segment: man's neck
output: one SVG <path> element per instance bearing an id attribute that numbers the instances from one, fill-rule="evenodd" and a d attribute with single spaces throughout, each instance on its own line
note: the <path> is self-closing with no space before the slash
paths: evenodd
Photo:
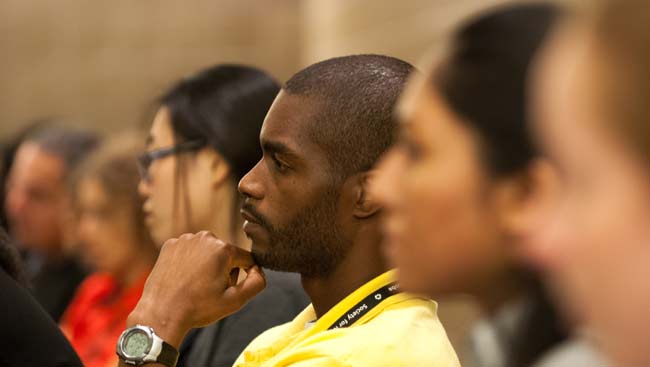
<path id="1" fill-rule="evenodd" d="M 318 319 L 347 296 L 369 281 L 389 270 L 380 253 L 378 236 L 356 236 L 362 238 L 352 245 L 347 255 L 332 273 L 328 277 L 316 278 L 302 277 L 302 284 L 305 291 L 310 298 Z"/>

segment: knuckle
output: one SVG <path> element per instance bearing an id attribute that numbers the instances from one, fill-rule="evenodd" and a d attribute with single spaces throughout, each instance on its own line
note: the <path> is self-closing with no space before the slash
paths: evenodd
<path id="1" fill-rule="evenodd" d="M 216 239 L 215 235 L 211 232 L 206 230 L 204 230 L 197 233 L 198 236 L 203 239 Z"/>
<path id="2" fill-rule="evenodd" d="M 163 244 L 161 248 L 161 252 L 164 251 L 166 250 L 164 249 L 168 249 L 176 244 L 178 240 L 176 238 L 173 238 L 166 240 Z"/>

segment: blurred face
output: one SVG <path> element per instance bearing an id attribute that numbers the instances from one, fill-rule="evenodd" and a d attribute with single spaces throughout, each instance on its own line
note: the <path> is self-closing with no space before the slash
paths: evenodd
<path id="1" fill-rule="evenodd" d="M 252 241 L 252 252 L 257 262 L 267 268 L 300 273 L 308 277 L 326 276 L 333 270 L 343 257 L 348 246 L 342 238 L 337 219 L 338 193 L 328 169 L 329 163 L 324 152 L 310 139 L 307 128 L 316 104 L 310 99 L 281 92 L 272 106 L 264 122 L 260 136 L 263 158 L 240 182 L 239 190 L 246 197 L 242 213 L 245 220 L 244 231 Z"/>
<path id="2" fill-rule="evenodd" d="M 131 207 L 125 202 L 116 202 L 116 198 L 109 197 L 98 180 L 90 178 L 85 178 L 80 182 L 77 194 L 77 234 L 81 244 L 81 251 L 86 261 L 98 271 L 106 272 L 118 277 L 126 273 L 129 267 L 134 263 L 134 259 L 140 254 L 138 249 L 146 245 L 139 243 L 134 226 L 135 219 L 129 209 Z"/>
<path id="3" fill-rule="evenodd" d="M 607 103 L 598 97 L 601 86 L 605 63 L 596 61 L 605 59 L 590 43 L 585 31 L 580 29 L 566 29 L 546 48 L 534 79 L 536 127 L 542 147 L 555 164 L 562 180 L 561 194 L 557 196 L 548 219 L 528 247 L 528 256 L 547 271 L 548 278 L 570 314 L 588 325 L 616 360 L 623 365 L 647 365 L 650 361 L 650 354 L 647 350 L 647 341 L 650 337 L 650 320 L 646 315 L 650 307 L 650 177 L 647 169 L 608 128 L 617 122 L 604 116 L 610 116 Z"/>
<path id="4" fill-rule="evenodd" d="M 162 245 L 167 239 L 177 237 L 183 233 L 210 230 L 215 210 L 211 206 L 215 192 L 215 186 L 211 176 L 214 168 L 212 157 L 216 154 L 210 148 L 204 148 L 199 151 L 186 152 L 170 155 L 160 159 L 154 160 L 148 170 L 149 180 L 142 180 L 139 186 L 139 191 L 145 200 L 143 208 L 147 225 L 153 238 L 158 245 Z M 150 151 L 171 147 L 176 144 L 172 127 L 168 107 L 162 107 L 155 116 L 150 132 L 146 150 Z"/>
<path id="5" fill-rule="evenodd" d="M 505 287 L 508 282 L 504 280 L 509 268 L 508 249 L 498 227 L 493 200 L 495 190 L 481 165 L 476 135 L 453 114 L 437 93 L 420 79 L 411 83 L 400 104 L 401 135 L 395 147 L 391 149 L 381 161 L 373 190 L 385 208 L 384 216 L 385 250 L 388 257 L 398 269 L 401 286 L 406 290 L 436 296 L 451 292 L 478 292 L 482 289 L 494 289 L 492 282 L 501 282 L 498 287 Z"/>
<path id="6" fill-rule="evenodd" d="M 48 255 L 57 255 L 61 252 L 62 240 L 62 222 L 66 206 L 66 195 L 63 183 L 64 163 L 60 158 L 44 151 L 35 143 L 25 142 L 19 147 L 9 175 L 7 187 L 6 208 L 11 233 L 21 245 L 29 249 Z"/>

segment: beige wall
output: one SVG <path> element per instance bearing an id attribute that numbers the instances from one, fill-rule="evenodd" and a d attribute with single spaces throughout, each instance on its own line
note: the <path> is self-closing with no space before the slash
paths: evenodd
<path id="1" fill-rule="evenodd" d="M 420 60 L 422 55 L 440 40 L 454 24 L 473 12 L 505 1 L 503 0 L 411 0 L 407 1 L 381 0 L 335 0 L 331 1 L 315 0 L 306 0 L 303 9 L 303 65 L 334 56 L 359 53 L 377 53 L 395 56 L 415 64 Z"/>
<path id="2" fill-rule="evenodd" d="M 104 131 L 127 125 L 142 118 L 147 104 L 175 79 L 216 62 L 244 62 L 264 67 L 282 80 L 299 67 L 299 0 L 277 0 L 271 1 L 251 0 L 196 0 L 188 1 L 166 0 L 122 0 L 100 1 L 76 0 L 0 0 L 0 135 L 0 140 L 29 120 L 43 116 L 57 116 L 70 118 L 78 124 L 87 124 Z"/>
<path id="3" fill-rule="evenodd" d="M 31 120 L 42 117 L 64 117 L 76 124 L 107 131 L 141 121 L 150 113 L 151 101 L 176 79 L 209 65 L 220 62 L 243 62 L 263 67 L 282 81 L 303 66 L 329 57 L 357 53 L 380 53 L 394 55 L 416 64 L 423 53 L 439 42 L 445 31 L 465 15 L 504 0 L 179 0 L 123 0 L 101 1 L 75 0 L 0 0 L 0 142 Z"/>

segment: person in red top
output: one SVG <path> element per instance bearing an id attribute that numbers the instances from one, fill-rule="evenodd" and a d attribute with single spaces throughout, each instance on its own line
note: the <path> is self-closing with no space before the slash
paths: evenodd
<path id="1" fill-rule="evenodd" d="M 138 151 L 137 139 L 121 137 L 108 142 L 82 164 L 71 182 L 78 235 L 81 241 L 81 252 L 86 262 L 97 271 L 84 280 L 63 316 L 60 326 L 86 366 L 95 367 L 114 366 L 117 361 L 114 346 L 123 330 L 127 317 L 140 298 L 145 282 L 157 256 L 157 250 L 145 227 L 141 200 L 137 192 L 139 174 L 135 158 Z"/>

